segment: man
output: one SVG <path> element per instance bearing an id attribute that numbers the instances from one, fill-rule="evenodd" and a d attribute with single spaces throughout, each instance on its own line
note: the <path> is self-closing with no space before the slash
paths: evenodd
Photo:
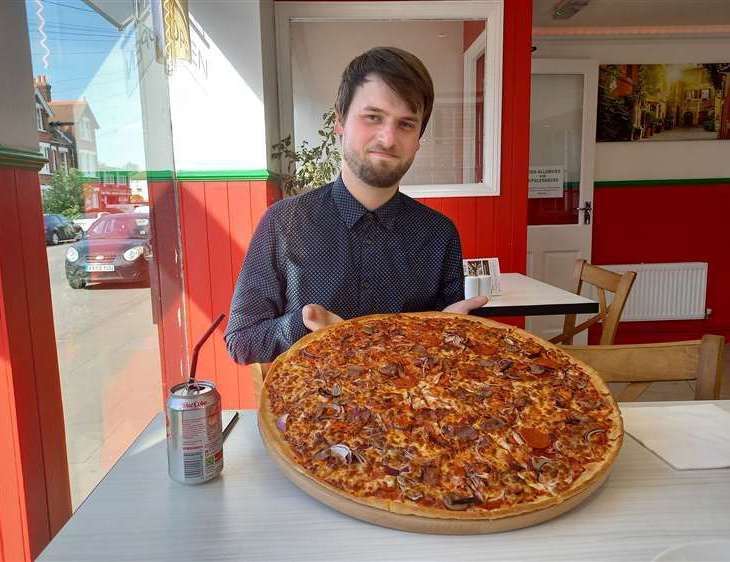
<path id="1" fill-rule="evenodd" d="M 342 320 L 373 313 L 438 310 L 466 313 L 486 302 L 485 296 L 464 300 L 460 239 L 451 220 L 399 192 L 399 182 L 413 162 L 433 107 L 433 85 L 427 70 L 418 57 L 397 48 L 374 48 L 354 59 L 343 74 L 335 106 L 335 133 L 340 136 L 343 160 L 340 176 L 332 183 L 299 196 L 279 201 L 267 210 L 254 235 L 234 292 L 225 338 L 230 355 L 239 363 L 269 362 L 307 333 Z"/>

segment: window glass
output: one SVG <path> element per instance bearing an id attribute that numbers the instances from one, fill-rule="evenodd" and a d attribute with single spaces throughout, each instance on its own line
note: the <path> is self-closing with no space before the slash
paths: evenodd
<path id="1" fill-rule="evenodd" d="M 159 231 L 177 233 L 177 215 L 174 203 L 156 207 L 154 194 L 173 193 L 173 158 L 165 65 L 157 61 L 150 2 L 146 0 L 25 1 L 33 63 L 34 89 L 51 112 L 37 140 L 45 157 L 57 155 L 56 167 L 46 165 L 39 174 L 46 225 L 58 225 L 53 215 L 63 216 L 66 223 L 56 237 L 47 234 L 47 254 L 61 385 L 73 508 L 77 508 L 137 435 L 161 409 L 160 319 L 170 314 L 177 319 L 180 309 L 166 310 L 161 302 L 160 271 L 163 267 L 168 288 L 179 282 L 181 265 L 168 255 L 180 255 L 176 248 L 155 249 L 151 223 Z M 133 214 L 143 205 L 151 214 Z M 172 353 L 184 357 L 182 345 Z M 98 223 L 99 212 L 107 215 Z M 171 247 L 174 235 L 166 239 Z"/>
<path id="2" fill-rule="evenodd" d="M 440 20 L 409 21 L 295 22 L 291 25 L 292 86 L 294 105 L 294 138 L 297 148 L 305 142 L 315 146 L 321 142 L 322 115 L 332 109 L 342 72 L 351 59 L 370 48 L 380 45 L 391 45 L 412 52 L 424 62 L 434 82 L 435 98 L 431 117 L 420 142 L 420 147 L 413 164 L 401 181 L 402 186 L 417 185 L 467 184 L 483 180 L 482 154 L 484 127 L 483 97 L 484 87 L 484 21 Z"/>

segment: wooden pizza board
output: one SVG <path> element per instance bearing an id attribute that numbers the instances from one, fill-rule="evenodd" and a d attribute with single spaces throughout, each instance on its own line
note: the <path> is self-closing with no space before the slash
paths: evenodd
<path id="1" fill-rule="evenodd" d="M 258 424 L 261 437 L 270 455 L 288 479 L 313 498 L 338 511 L 354 518 L 385 527 L 411 532 L 452 535 L 485 534 L 509 531 L 527 527 L 548 521 L 569 511 L 588 499 L 606 480 L 615 459 L 615 455 L 602 468 L 587 485 L 574 495 L 555 505 L 526 513 L 507 517 L 476 519 L 459 519 L 431 517 L 397 513 L 357 502 L 331 486 L 327 486 L 312 478 L 301 466 L 291 463 L 283 447 L 289 447 L 278 435 L 279 431 L 271 414 L 266 391 L 261 393 L 258 412 Z M 522 330 L 489 320 L 479 319 L 483 322 L 494 326 L 512 329 L 525 334 L 534 339 L 540 339 Z M 315 334 L 310 334 L 298 343 L 303 343 Z M 547 347 L 557 347 L 552 344 L 539 340 Z M 579 361 L 575 361 L 588 369 L 593 369 Z"/>

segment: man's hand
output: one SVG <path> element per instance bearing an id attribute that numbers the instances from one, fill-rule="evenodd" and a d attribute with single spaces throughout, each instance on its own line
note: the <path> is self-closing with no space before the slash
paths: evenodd
<path id="1" fill-rule="evenodd" d="M 311 331 L 316 331 L 325 328 L 329 326 L 343 321 L 343 319 L 337 315 L 329 311 L 322 306 L 317 304 L 308 304 L 303 307 L 302 312 L 303 324 Z"/>
<path id="2" fill-rule="evenodd" d="M 450 305 L 442 311 L 445 312 L 467 314 L 473 310 L 482 306 L 488 302 L 489 298 L 486 296 L 477 296 L 472 298 L 456 302 Z"/>

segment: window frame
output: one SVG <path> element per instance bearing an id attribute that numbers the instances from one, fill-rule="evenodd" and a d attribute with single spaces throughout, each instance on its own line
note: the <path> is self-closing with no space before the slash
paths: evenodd
<path id="1" fill-rule="evenodd" d="M 46 131 L 44 124 L 43 113 L 43 109 L 42 104 L 36 103 L 36 122 L 37 130 L 44 132 Z"/>
<path id="2" fill-rule="evenodd" d="M 51 175 L 50 166 L 50 155 L 51 149 L 49 143 L 41 142 L 40 141 L 39 146 L 40 150 L 43 154 L 46 160 L 43 166 L 39 171 L 40 174 L 44 174 Z"/>
<path id="3" fill-rule="evenodd" d="M 436 2 L 421 1 L 399 2 L 390 1 L 376 2 L 338 2 L 282 1 L 275 3 L 277 67 L 279 102 L 279 138 L 295 137 L 294 132 L 292 77 L 290 43 L 291 24 L 305 22 L 429 20 L 484 20 L 486 41 L 484 98 L 483 163 L 483 181 L 477 183 L 419 185 L 400 186 L 402 192 L 414 198 L 500 196 L 502 84 L 503 27 L 504 0 L 447 0 Z M 464 91 L 465 105 L 469 104 Z M 465 125 L 464 134 L 468 131 Z"/>

